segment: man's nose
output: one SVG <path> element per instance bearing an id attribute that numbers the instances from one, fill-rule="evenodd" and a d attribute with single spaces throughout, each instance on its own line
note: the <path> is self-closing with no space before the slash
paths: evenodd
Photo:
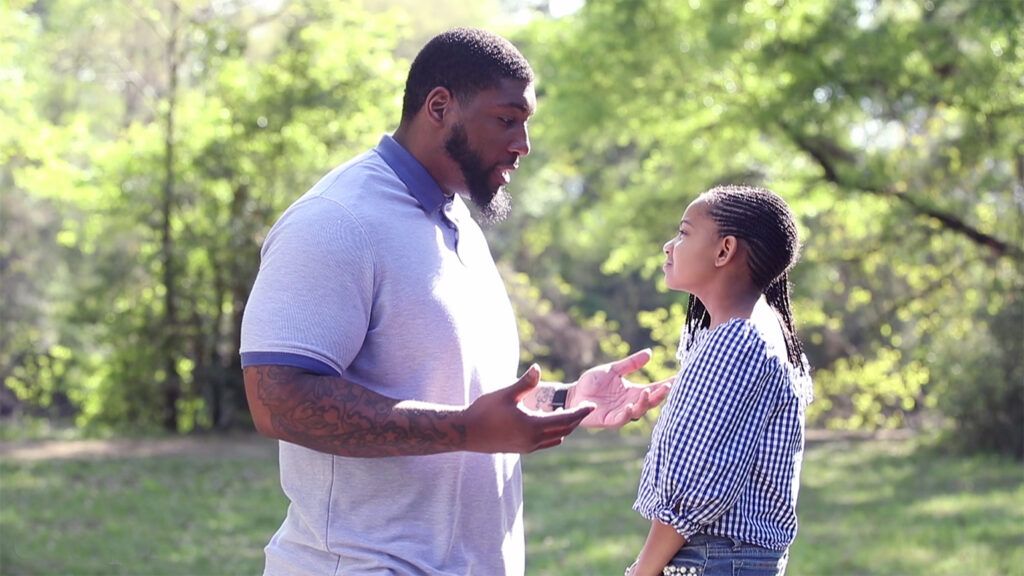
<path id="1" fill-rule="evenodd" d="M 521 130 L 515 137 L 509 147 L 509 150 L 520 156 L 527 156 L 530 152 L 531 149 L 528 131 L 524 125 Z"/>

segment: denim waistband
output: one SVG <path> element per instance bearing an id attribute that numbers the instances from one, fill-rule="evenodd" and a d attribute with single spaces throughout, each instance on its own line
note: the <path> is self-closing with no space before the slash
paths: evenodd
<path id="1" fill-rule="evenodd" d="M 704 534 L 695 534 L 687 541 L 687 545 L 725 546 L 732 547 L 743 544 L 741 541 L 732 538 L 720 536 L 716 536 Z"/>
<path id="2" fill-rule="evenodd" d="M 687 541 L 684 547 L 706 547 L 709 554 L 714 554 L 716 550 L 728 549 L 730 551 L 738 551 L 743 550 L 744 552 L 767 556 L 777 556 L 784 555 L 787 551 L 785 550 L 779 551 L 752 544 L 746 543 L 730 537 L 716 536 L 704 534 L 696 534 Z"/>

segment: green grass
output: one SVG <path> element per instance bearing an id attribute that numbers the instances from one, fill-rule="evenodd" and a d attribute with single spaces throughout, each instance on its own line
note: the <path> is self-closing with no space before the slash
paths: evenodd
<path id="1" fill-rule="evenodd" d="M 262 548 L 285 514 L 273 450 L 232 450 L 228 444 L 224 449 L 195 455 L 120 459 L 25 461 L 4 458 L 0 465 L 0 574 L 192 575 L 257 574 L 262 567 Z M 1019 463 L 991 457 L 957 457 L 944 455 L 915 440 L 819 443 L 808 450 L 800 503 L 800 533 L 791 554 L 789 575 L 991 575 L 1024 574 L 1024 468 Z M 617 575 L 639 550 L 647 524 L 630 510 L 644 450 L 643 438 L 622 439 L 608 434 L 576 434 L 563 447 L 525 457 L 528 575 Z"/>
<path id="2" fill-rule="evenodd" d="M 787 572 L 788 576 L 851 575 L 936 575 L 967 576 L 1024 574 L 1024 467 L 1011 460 L 984 456 L 960 457 L 945 455 L 919 440 L 831 442 L 811 445 L 806 454 L 798 512 L 800 527 Z M 532 575 L 619 574 L 639 550 L 649 525 L 630 510 L 646 445 L 641 442 L 603 435 L 576 435 L 568 450 L 544 452 L 526 457 L 526 519 L 528 539 L 528 573 Z"/>
<path id="3" fill-rule="evenodd" d="M 816 446 L 809 452 L 798 507 L 801 529 L 793 549 L 792 574 L 1024 575 L 1024 467 L 1014 461 L 982 456 L 966 458 L 945 455 L 932 447 L 905 442 L 839 443 Z"/>
<path id="4" fill-rule="evenodd" d="M 262 567 L 262 547 L 284 514 L 284 501 L 277 479 L 277 463 L 272 450 L 266 450 L 264 458 L 221 456 L 144 458 L 20 463 L 5 460 L 0 466 L 0 570 L 1 574 L 178 575 L 257 574 Z"/>

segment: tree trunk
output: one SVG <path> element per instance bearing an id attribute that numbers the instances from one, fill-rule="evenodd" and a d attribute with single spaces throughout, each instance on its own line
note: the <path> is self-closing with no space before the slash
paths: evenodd
<path id="1" fill-rule="evenodd" d="M 175 180 L 174 164 L 175 144 L 175 114 L 179 59 L 178 50 L 178 33 L 179 7 L 173 0 L 170 4 L 170 24 L 165 53 L 168 76 L 168 87 L 166 120 L 163 191 L 162 197 L 161 254 L 163 269 L 162 280 L 165 288 L 164 309 L 165 313 L 164 346 L 166 376 L 163 385 L 163 428 L 175 433 L 178 428 L 178 401 L 181 395 L 181 379 L 178 372 L 179 330 L 176 303 L 176 275 L 173 249 L 172 224 Z"/>

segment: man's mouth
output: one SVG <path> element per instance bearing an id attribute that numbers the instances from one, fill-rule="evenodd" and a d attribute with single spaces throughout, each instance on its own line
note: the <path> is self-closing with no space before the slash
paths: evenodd
<path id="1" fill-rule="evenodd" d="M 508 184 L 511 181 L 512 173 L 517 170 L 519 165 L 517 161 L 512 164 L 500 165 L 496 166 L 496 170 L 499 174 L 504 184 Z"/>

